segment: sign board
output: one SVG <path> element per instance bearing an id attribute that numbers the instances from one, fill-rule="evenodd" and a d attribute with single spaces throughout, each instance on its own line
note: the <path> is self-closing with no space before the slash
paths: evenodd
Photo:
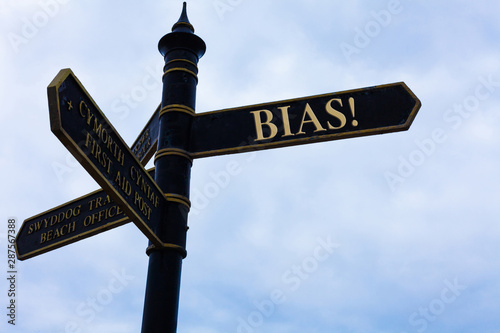
<path id="1" fill-rule="evenodd" d="M 101 111 L 70 69 L 63 69 L 54 79 L 48 88 L 48 93 L 51 130 L 106 192 L 149 239 L 154 244 L 160 246 L 163 242 L 155 235 L 153 221 L 160 222 L 162 213 L 166 200 L 162 192 L 157 185 Z"/>
<path id="2" fill-rule="evenodd" d="M 129 218 L 113 200 L 101 189 L 24 220 L 15 241 L 17 255 L 21 261 L 92 236 L 130 222 Z M 131 147 L 132 151 L 142 164 L 146 165 L 156 151 L 158 136 L 160 106 L 158 107 Z M 154 179 L 154 169 L 150 169 L 149 173 Z M 65 225 L 63 221 L 67 221 L 68 228 L 59 229 Z"/>
<path id="3" fill-rule="evenodd" d="M 19 260 L 25 260 L 33 257 L 106 231 L 118 227 L 131 221 L 123 211 L 104 190 L 101 189 L 29 218 L 24 221 L 17 235 L 15 243 L 17 255 Z M 148 171 L 153 178 L 154 175 L 154 168 Z"/>
<path id="4" fill-rule="evenodd" d="M 191 132 L 190 152 L 193 158 L 236 153 L 282 147 L 325 141 L 407 130 L 410 126 L 421 105 L 420 101 L 403 82 L 308 97 L 197 114 L 193 120 Z"/>
<path id="5" fill-rule="evenodd" d="M 161 105 L 159 105 L 154 113 L 131 147 L 131 150 L 133 153 L 142 164 L 142 165 L 146 165 L 156 152 L 157 148 L 158 141 L 159 127 L 159 116 Z"/>

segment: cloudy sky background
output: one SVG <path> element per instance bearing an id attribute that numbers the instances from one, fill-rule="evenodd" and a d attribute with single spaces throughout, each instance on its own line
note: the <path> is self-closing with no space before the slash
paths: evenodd
<path id="1" fill-rule="evenodd" d="M 500 327 L 500 229 L 499 225 L 500 69 L 500 2 L 491 0 L 465 1 L 293 1 L 193 0 L 188 3 L 189 19 L 208 46 L 206 54 L 200 61 L 197 113 L 402 81 L 406 82 L 423 104 L 410 130 L 406 132 L 195 160 L 191 182 L 193 208 L 189 218 L 188 255 L 183 264 L 179 333 L 252 332 L 294 333 L 302 332 L 497 332 Z M 99 188 L 50 131 L 46 88 L 61 68 L 71 68 L 127 143 L 131 145 L 161 100 L 161 58 L 156 45 L 178 19 L 182 1 L 125 1 L 115 2 L 62 0 L 6 1 L 0 3 L 0 88 L 2 139 L 0 146 L 1 184 L 0 248 L 6 249 L 7 218 L 16 217 L 18 229 L 23 220 Z M 147 267 L 147 239 L 132 223 L 122 227 L 17 264 L 18 273 L 16 327 L 7 324 L 5 314 L 0 324 L 1 332 L 140 332 Z M 6 278 L 0 281 L 2 314 L 8 301 Z M 227 182 L 217 182 L 228 167 L 238 165 Z M 5 256 L 2 265 L 7 272 Z"/>

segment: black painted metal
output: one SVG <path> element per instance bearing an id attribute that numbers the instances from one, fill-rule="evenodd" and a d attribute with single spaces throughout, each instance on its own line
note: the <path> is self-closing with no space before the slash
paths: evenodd
<path id="1" fill-rule="evenodd" d="M 420 106 L 420 101 L 403 82 L 320 95 L 254 105 L 197 114 L 192 123 L 190 151 L 193 158 L 237 153 L 341 139 L 408 130 Z M 255 121 L 252 112 L 257 112 L 263 124 L 262 129 L 265 140 L 257 137 Z M 264 109 L 271 115 L 268 123 L 264 116 Z M 311 113 L 317 118 L 317 125 L 310 121 Z M 270 125 L 277 130 L 274 136 L 270 135 Z M 283 119 L 283 108 L 286 108 L 287 119 Z M 308 106 L 310 113 L 304 117 L 304 112 Z M 322 127 L 319 131 L 318 126 Z"/>
<path id="2" fill-rule="evenodd" d="M 206 47 L 202 39 L 195 35 L 186 13 L 186 2 L 183 9 L 180 19 L 172 28 L 172 32 L 164 36 L 159 43 L 159 49 L 165 61 L 159 131 L 158 149 L 155 160 L 156 175 L 155 181 L 168 197 L 181 198 L 168 201 L 164 216 L 155 227 L 155 233 L 167 246 L 148 248 L 149 264 L 142 327 L 142 333 L 175 333 L 177 328 L 180 282 L 183 254 L 178 248 L 185 248 L 186 244 L 188 206 L 190 175 L 192 161 L 187 153 L 188 149 L 191 124 L 194 114 L 197 79 L 197 64 L 200 57 L 204 54 Z"/>
<path id="3" fill-rule="evenodd" d="M 102 188 L 98 190 L 54 208 L 29 218 L 24 221 L 16 237 L 16 247 L 18 259 L 23 260 L 28 259 L 73 243 L 131 222 L 131 220 L 108 195 Z M 56 237 L 56 230 L 60 227 L 74 222 L 74 230 L 70 233 L 62 235 Z M 154 178 L 154 169 L 149 169 L 149 174 Z M 47 236 L 49 232 L 52 235 L 50 240 Z M 46 237 L 47 241 L 42 239 Z M 46 235 L 42 236 L 42 232 Z"/>
<path id="4" fill-rule="evenodd" d="M 166 206 L 166 200 L 163 196 L 162 191 L 147 172 L 103 113 L 70 69 L 62 69 L 47 88 L 48 93 L 51 130 L 86 170 L 137 226 L 155 245 L 163 244 L 153 231 L 154 221 L 158 221 L 162 216 L 162 207 Z"/>

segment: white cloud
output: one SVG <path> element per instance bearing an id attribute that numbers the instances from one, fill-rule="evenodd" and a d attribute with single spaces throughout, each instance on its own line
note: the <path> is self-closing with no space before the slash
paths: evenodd
<path id="1" fill-rule="evenodd" d="M 343 3 L 300 1 L 221 1 L 232 5 L 222 18 L 211 2 L 189 2 L 188 15 L 199 36 L 207 42 L 207 53 L 199 62 L 198 112 L 351 89 L 404 80 L 423 104 L 410 130 L 406 132 L 279 149 L 246 154 L 195 160 L 191 182 L 193 204 L 181 292 L 179 332 L 237 332 L 240 318 L 249 319 L 255 332 L 349 331 L 354 332 L 412 332 L 422 327 L 410 322 L 409 316 L 439 299 L 446 282 L 456 278 L 468 288 L 433 321 L 428 321 L 426 331 L 484 332 L 483 322 L 497 326 L 498 264 L 498 204 L 498 101 L 496 90 L 467 116 L 450 113 L 456 104 L 471 103 L 481 79 L 499 80 L 497 3 L 493 1 L 424 3 L 400 0 L 403 9 L 348 61 L 339 46 L 343 42 L 353 44 L 356 32 L 375 20 L 373 13 L 388 9 L 389 2 L 352 1 Z M 61 68 L 71 67 L 127 143 L 132 142 L 161 100 L 161 86 L 148 90 L 125 115 L 112 108 L 123 94 L 131 94 L 161 60 L 156 44 L 179 17 L 181 3 L 137 4 L 127 1 L 118 8 L 98 2 L 60 4 L 59 10 L 15 51 L 8 39 L 8 32 L 22 33 L 24 20 L 44 11 L 39 2 L 5 4 L 0 7 L 2 44 L 0 59 L 3 142 L 0 146 L 3 188 L 0 200 L 4 216 L 15 216 L 19 227 L 24 219 L 98 188 L 95 182 L 69 157 L 65 148 L 50 132 L 46 87 Z M 75 320 L 83 332 L 131 332 L 140 329 L 147 267 L 147 240 L 132 223 L 19 264 L 19 327 L 25 331 L 64 331 L 67 323 Z M 87 324 L 75 309 L 90 297 L 95 297 L 122 268 L 135 279 Z M 314 252 L 318 237 L 329 237 L 341 246 L 304 279 L 282 280 L 293 265 L 302 265 Z M 207 201 L 193 199 L 196 191 L 206 196 L 205 187 L 234 160 L 241 169 Z M 421 151 L 426 157 L 392 190 L 383 174 L 397 173 L 402 161 Z M 271 315 L 260 307 L 276 288 L 286 292 L 286 301 L 275 305 Z M 440 128 L 447 137 L 427 155 L 420 144 Z M 52 165 L 60 163 L 70 169 L 60 182 Z M 292 281 L 301 284 L 291 292 Z"/>

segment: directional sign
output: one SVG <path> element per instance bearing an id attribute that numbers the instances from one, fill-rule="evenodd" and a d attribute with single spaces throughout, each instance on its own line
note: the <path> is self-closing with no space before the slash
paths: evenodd
<path id="1" fill-rule="evenodd" d="M 407 130 L 410 126 L 421 105 L 420 101 L 404 83 L 391 84 L 302 98 L 197 114 L 193 120 L 191 132 L 190 152 L 193 158 L 235 153 L 266 149 L 370 135 Z"/>
<path id="2" fill-rule="evenodd" d="M 123 211 L 111 198 L 104 190 L 101 189 L 29 218 L 24 221 L 17 235 L 15 243 L 17 255 L 19 260 L 25 260 L 33 257 L 106 231 L 118 227 L 131 221 Z M 154 168 L 148 171 L 153 178 L 154 175 Z"/>
<path id="3" fill-rule="evenodd" d="M 100 189 L 25 220 L 18 233 L 15 242 L 18 259 L 24 260 L 92 236 L 130 222 L 129 218 L 104 190 Z M 156 152 L 158 136 L 159 115 L 160 107 L 158 107 L 131 147 L 132 151 L 144 166 Z M 149 173 L 154 179 L 154 169 L 150 169 Z M 59 229 L 67 224 L 67 228 Z"/>
<path id="4" fill-rule="evenodd" d="M 131 150 L 140 161 L 144 165 L 148 164 L 147 163 L 155 153 L 157 149 L 158 138 L 159 130 L 159 116 L 161 105 L 156 108 L 156 110 L 132 146 Z"/>
<path id="5" fill-rule="evenodd" d="M 153 221 L 160 221 L 166 200 L 162 192 L 157 185 L 119 135 L 75 76 L 70 69 L 63 69 L 56 77 L 48 87 L 49 108 L 51 125 L 51 130 L 122 210 L 155 245 L 161 246 L 161 242 L 154 232 Z"/>

